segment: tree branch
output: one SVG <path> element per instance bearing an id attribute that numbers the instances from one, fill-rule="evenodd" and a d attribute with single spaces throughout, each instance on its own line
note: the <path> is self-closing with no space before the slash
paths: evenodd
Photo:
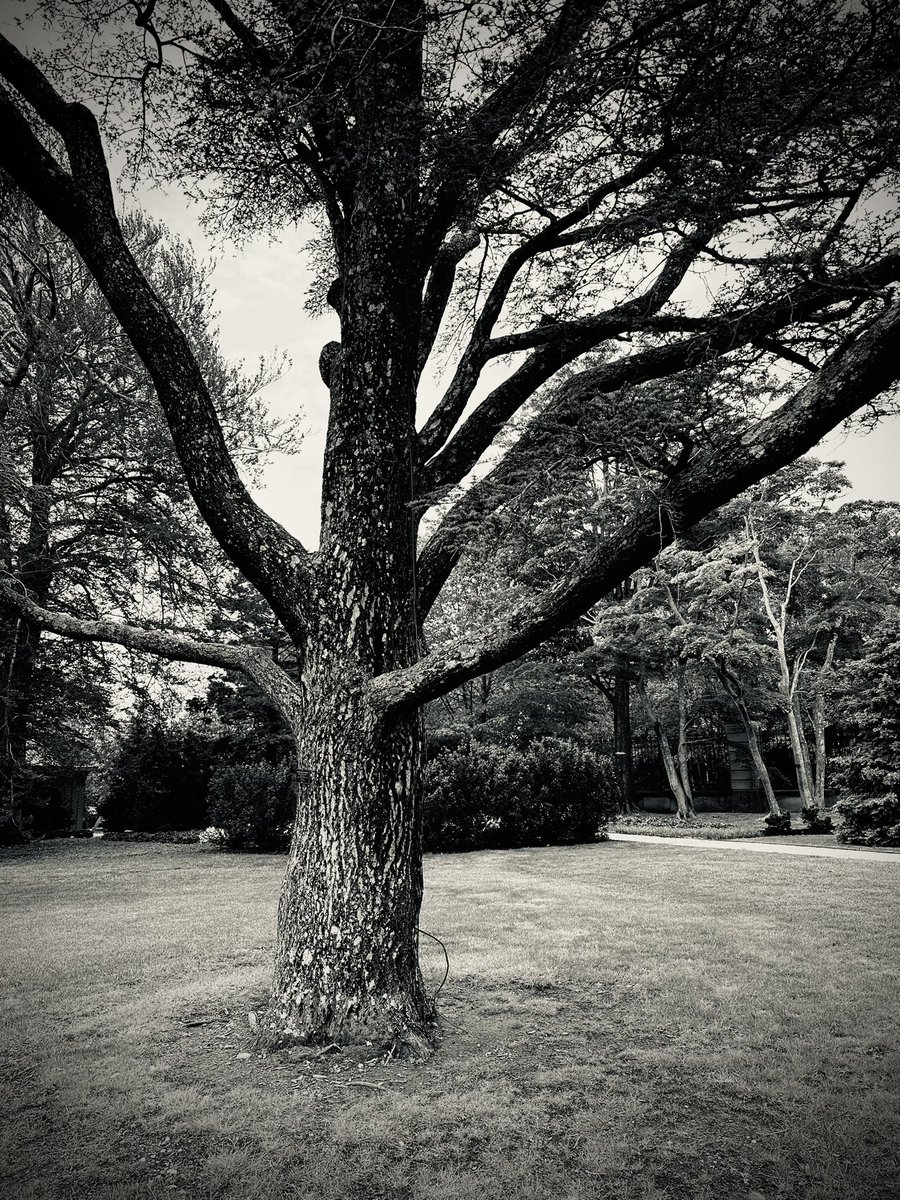
<path id="1" fill-rule="evenodd" d="M 222 22 L 250 54 L 255 62 L 265 70 L 270 70 L 273 64 L 272 56 L 256 32 L 242 20 L 230 5 L 223 0 L 205 0 L 216 13 Z"/>
<path id="2" fill-rule="evenodd" d="M 418 366 L 419 374 L 423 370 L 432 349 L 455 282 L 456 268 L 460 261 L 479 244 L 480 236 L 475 230 L 462 230 L 446 241 L 439 251 L 431 268 L 423 300 L 420 327 L 420 340 Z"/>
<path id="3" fill-rule="evenodd" d="M 852 275 L 835 282 L 835 293 L 820 284 L 805 284 L 773 302 L 712 322 L 699 322 L 706 327 L 691 338 L 639 352 L 582 372 L 567 383 L 492 470 L 466 491 L 445 516 L 420 554 L 417 570 L 420 616 L 424 618 L 465 549 L 459 532 L 497 508 L 529 476 L 535 455 L 562 426 L 572 426 L 583 416 L 582 397 L 609 393 L 655 379 L 669 377 L 684 369 L 728 353 L 795 322 L 812 320 L 852 283 L 866 291 L 900 279 L 900 255 L 890 255 L 868 269 L 865 276 Z M 451 448 L 489 403 L 515 411 L 534 390 L 533 380 L 526 371 L 543 369 L 543 356 L 559 352 L 550 346 L 532 356 L 523 367 L 483 402 L 453 441 Z M 667 327 L 666 318 L 652 317 L 646 322 L 656 331 Z M 503 389 L 518 387 L 520 391 L 507 399 Z M 484 441 L 491 427 L 479 435 Z M 687 321 L 687 328 L 693 328 L 697 322 Z M 548 369 L 541 383 L 554 372 Z"/>
<path id="4" fill-rule="evenodd" d="M 64 103 L 47 80 L 11 43 L 0 35 L 0 75 L 17 88 L 20 94 L 63 137 L 72 173 L 64 172 L 44 147 L 10 96 L 0 92 L 0 110 L 10 133 L 0 149 L 0 164 L 27 195 L 73 242 L 151 376 L 190 489 L 199 510 L 226 554 L 271 603 L 275 612 L 294 638 L 302 638 L 308 555 L 301 543 L 258 507 L 248 493 L 231 458 L 207 384 L 185 336 L 142 273 L 128 247 L 117 217 L 107 164 L 96 119 L 84 105 Z"/>
<path id="5" fill-rule="evenodd" d="M 222 669 L 243 672 L 276 704 L 291 722 L 296 723 L 300 709 L 300 692 L 298 687 L 273 660 L 270 652 L 264 647 L 207 642 L 162 630 L 148 629 L 115 620 L 85 620 L 47 609 L 36 603 L 22 590 L 0 579 L 0 607 L 45 630 L 76 641 L 109 643 L 175 661 L 190 662 Z"/>
<path id="6" fill-rule="evenodd" d="M 849 349 L 833 354 L 822 369 L 772 415 L 751 425 L 727 446 L 701 455 L 654 494 L 646 494 L 629 520 L 605 537 L 577 570 L 541 596 L 526 603 L 488 629 L 427 656 L 412 667 L 380 676 L 370 686 L 372 705 L 386 717 L 395 716 L 446 693 L 462 683 L 509 662 L 571 623 L 609 592 L 616 583 L 645 564 L 676 537 L 670 513 L 675 512 L 688 527 L 753 484 L 811 449 L 827 432 L 900 379 L 900 302 L 896 301 Z"/>
<path id="7" fill-rule="evenodd" d="M 425 214 L 424 243 L 426 247 L 438 244 L 456 217 L 459 205 L 472 181 L 484 173 L 485 166 L 502 135 L 508 132 L 536 98 L 546 93 L 548 82 L 581 40 L 605 6 L 602 0 L 564 0 L 555 24 L 543 39 L 523 56 L 493 92 L 485 98 L 463 126 L 438 152 L 431 176 L 436 183 L 433 201 Z M 597 67 L 634 46 L 645 43 L 655 32 L 673 20 L 705 6 L 708 0 L 686 0 L 633 27 L 631 32 L 597 56 Z M 516 156 L 512 155 L 506 164 L 513 166 Z"/>
<path id="8" fill-rule="evenodd" d="M 489 356 L 488 350 L 489 340 L 517 275 L 524 265 L 539 254 L 558 248 L 566 240 L 582 236 L 572 228 L 592 215 L 603 201 L 652 174 L 675 153 L 673 146 L 647 155 L 631 169 L 601 184 L 580 204 L 566 214 L 556 219 L 511 252 L 500 269 L 483 306 L 449 388 L 426 422 L 419 434 L 419 450 L 422 461 L 436 453 L 451 435 L 477 384 L 482 369 Z M 544 375 L 540 382 L 550 376 Z"/>
<path id="9" fill-rule="evenodd" d="M 712 231 L 704 230 L 685 240 L 671 252 L 654 282 L 644 293 L 605 312 L 583 320 L 547 325 L 545 338 L 541 328 L 519 335 L 487 341 L 482 338 L 477 367 L 490 356 L 520 348 L 517 338 L 521 337 L 523 347 L 532 344 L 540 347 L 517 371 L 486 397 L 445 447 L 426 464 L 422 476 L 422 491 L 428 493 L 460 482 L 494 440 L 498 433 L 529 398 L 563 366 L 612 337 L 638 328 L 664 305 L 679 285 Z M 464 369 L 462 362 L 451 387 L 452 392 Z M 453 397 L 453 407 L 459 407 L 460 397 Z M 445 411 L 440 419 L 449 419 L 450 411 Z M 431 428 L 437 432 L 437 419 Z"/>

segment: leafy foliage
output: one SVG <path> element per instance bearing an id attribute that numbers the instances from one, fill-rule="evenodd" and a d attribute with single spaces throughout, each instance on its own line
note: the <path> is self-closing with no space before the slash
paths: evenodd
<path id="1" fill-rule="evenodd" d="M 834 779 L 841 796 L 835 808 L 842 821 L 837 834 L 841 840 L 870 845 L 900 845 L 900 612 L 896 608 L 870 635 L 863 655 L 853 667 L 852 684 L 845 689 L 845 718 L 851 734 L 847 748 L 835 760 Z"/>
<path id="2" fill-rule="evenodd" d="M 295 774 L 290 763 L 285 761 L 275 765 L 262 761 L 221 766 L 214 771 L 210 783 L 209 817 L 213 827 L 222 832 L 221 844 L 230 849 L 269 851 L 286 849 L 290 839 L 291 825 L 296 804 L 296 789 Z"/>
<path id="3" fill-rule="evenodd" d="M 109 772 L 110 776 L 105 797 L 99 807 L 106 824 L 113 830 L 133 829 L 148 832 L 173 829 L 197 829 L 207 826 L 207 796 L 214 757 L 211 742 L 186 725 L 170 725 L 158 718 L 137 714 L 129 723 Z"/>
<path id="4" fill-rule="evenodd" d="M 523 753 L 508 747 L 470 741 L 456 749 L 441 752 L 429 763 L 423 807 L 424 849 L 441 852 L 594 841 L 600 828 L 618 809 L 618 794 L 611 764 L 562 739 L 546 737 L 533 742 Z"/>
<path id="5" fill-rule="evenodd" d="M 877 795 L 859 795 L 848 797 L 838 803 L 837 808 L 842 823 L 838 831 L 840 841 L 873 846 L 900 846 L 900 794 L 896 792 Z"/>

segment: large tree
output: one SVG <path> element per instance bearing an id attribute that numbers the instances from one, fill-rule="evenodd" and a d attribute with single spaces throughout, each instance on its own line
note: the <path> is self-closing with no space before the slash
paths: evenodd
<path id="1" fill-rule="evenodd" d="M 0 216 L 0 314 L 4 335 L 0 353 L 0 556 L 7 582 L 42 605 L 81 616 L 116 611 L 124 617 L 186 623 L 228 594 L 234 574 L 194 510 L 147 374 L 90 275 L 69 242 L 30 203 L 7 191 Z M 252 472 L 267 449 L 282 446 L 294 423 L 272 422 L 261 404 L 258 390 L 270 372 L 262 370 L 252 379 L 221 361 L 210 334 L 209 292 L 203 271 L 183 245 L 166 239 L 159 227 L 137 212 L 124 222 L 127 242 L 156 289 L 184 326 L 209 379 L 216 380 L 220 414 L 227 425 L 229 445 L 244 470 Z M 0 822 L 9 838 L 19 831 L 21 799 L 28 789 L 27 758 L 42 654 L 41 625 L 21 614 L 7 613 L 0 624 Z M 111 682 L 110 655 L 82 656 L 70 665 L 82 677 L 78 684 Z M 57 652 L 54 665 L 58 671 L 65 661 Z"/>
<path id="2" fill-rule="evenodd" d="M 56 632 L 244 670 L 278 705 L 295 734 L 304 775 L 281 903 L 273 996 L 258 1026 L 263 1042 L 363 1039 L 414 1045 L 428 1039 L 433 1015 L 417 963 L 417 922 L 422 889 L 418 800 L 422 704 L 522 654 L 567 625 L 707 512 L 811 447 L 830 429 L 896 383 L 900 308 L 889 287 L 900 277 L 900 259 L 883 201 L 896 182 L 898 136 L 897 21 L 893 4 L 780 0 L 521 0 L 460 5 L 442 0 L 154 0 L 103 21 L 101 4 L 45 5 L 93 24 L 82 72 L 70 43 L 63 63 L 40 68 L 8 41 L 0 42 L 4 136 L 0 165 L 77 247 L 152 377 L 195 503 L 226 553 L 265 598 L 294 643 L 303 668 L 296 683 L 261 651 L 60 614 L 6 590 L 5 602 Z M 210 190 L 232 218 L 290 222 L 309 206 L 323 213 L 336 278 L 327 295 L 340 317 L 341 341 L 324 347 L 320 370 L 331 400 L 324 468 L 320 547 L 311 553 L 255 504 L 231 461 L 205 377 L 179 327 L 136 263 L 122 235 L 95 104 L 99 85 L 115 130 L 141 129 L 136 158 Z M 599 397 L 642 406 L 657 381 L 720 359 L 772 374 L 768 410 L 733 404 L 731 422 L 699 422 L 695 437 L 673 428 L 665 457 L 616 504 L 595 543 L 562 578 L 449 645 L 428 653 L 419 624 L 460 558 L 475 525 L 506 502 L 557 445 L 591 459 Z M 456 366 L 438 402 L 418 385 L 437 341 Z M 482 462 L 481 474 L 430 524 L 428 541 L 417 554 L 419 521 Z M 517 418 L 522 430 L 500 459 L 490 451 Z M 122 115 L 130 77 L 139 112 Z M 119 27 L 133 11 L 136 37 Z"/>

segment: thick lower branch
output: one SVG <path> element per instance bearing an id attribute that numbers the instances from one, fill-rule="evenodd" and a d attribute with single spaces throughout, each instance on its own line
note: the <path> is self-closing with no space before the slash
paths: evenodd
<path id="1" fill-rule="evenodd" d="M 79 641 L 106 642 L 171 659 L 191 662 L 233 670 L 242 670 L 247 652 L 245 647 L 196 640 L 162 630 L 152 630 L 113 620 L 84 620 L 44 608 L 7 583 L 0 582 L 0 606 L 21 616 L 50 632 Z"/>
<path id="2" fill-rule="evenodd" d="M 148 629 L 115 620 L 84 620 L 47 609 L 34 601 L 22 590 L 0 580 L 0 607 L 16 614 L 39 628 L 76 641 L 103 642 L 177 661 L 183 661 L 245 673 L 291 719 L 295 721 L 300 710 L 300 690 L 264 648 L 203 641 L 163 630 Z"/>
<path id="3" fill-rule="evenodd" d="M 503 621 L 473 637 L 427 656 L 412 667 L 380 676 L 371 685 L 372 702 L 385 714 L 399 713 L 436 698 L 467 681 L 517 658 L 572 622 L 603 597 L 618 582 L 651 559 L 677 536 L 669 513 L 677 512 L 679 528 L 687 528 L 756 482 L 808 451 L 831 429 L 900 379 L 900 301 L 896 303 L 845 352 L 834 356 L 809 382 L 771 416 L 754 424 L 727 446 L 698 457 L 667 483 L 658 495 L 648 494 L 623 528 L 605 538 L 579 569 L 537 599 L 524 604 Z"/>

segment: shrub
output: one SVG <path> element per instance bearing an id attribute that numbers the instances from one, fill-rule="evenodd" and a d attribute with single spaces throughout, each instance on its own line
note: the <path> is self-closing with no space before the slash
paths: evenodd
<path id="1" fill-rule="evenodd" d="M 764 819 L 762 832 L 764 836 L 775 836 L 789 834 L 793 832 L 791 824 L 791 815 L 788 811 L 779 813 L 771 813 Z"/>
<path id="2" fill-rule="evenodd" d="M 841 800 L 835 807 L 842 821 L 837 831 L 837 838 L 844 842 L 874 846 L 900 846 L 900 793 L 893 791 L 878 795 L 854 795 Z"/>
<path id="3" fill-rule="evenodd" d="M 510 747 L 472 742 L 437 754 L 428 765 L 423 806 L 423 839 L 425 850 L 441 852 L 534 845 L 569 844 L 595 840 L 601 826 L 618 811 L 617 793 L 611 764 L 564 740 L 550 737 L 534 741 L 523 753 Z"/>
<path id="4" fill-rule="evenodd" d="M 231 849 L 282 850 L 288 847 L 296 800 L 293 765 L 287 760 L 275 766 L 264 761 L 222 766 L 214 771 L 209 786 L 209 823 L 218 833 L 217 843 Z"/>
<path id="5" fill-rule="evenodd" d="M 809 806 L 801 809 L 800 815 L 805 827 L 805 832 L 813 834 L 823 834 L 832 832 L 833 824 L 831 816 L 816 807 Z"/>

